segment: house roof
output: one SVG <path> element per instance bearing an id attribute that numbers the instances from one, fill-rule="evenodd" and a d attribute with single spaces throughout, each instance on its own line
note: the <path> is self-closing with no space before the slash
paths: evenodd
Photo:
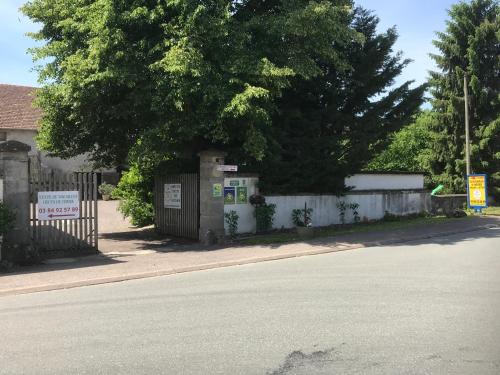
<path id="1" fill-rule="evenodd" d="M 41 110 L 33 107 L 32 103 L 34 98 L 34 93 L 36 88 L 32 87 L 4 84 L 0 84 L 0 129 L 16 129 L 37 130 L 38 126 L 38 121 L 41 117 Z"/>

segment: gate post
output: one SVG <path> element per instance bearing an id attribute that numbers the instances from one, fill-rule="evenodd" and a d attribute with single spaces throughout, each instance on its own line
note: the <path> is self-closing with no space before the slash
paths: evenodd
<path id="1" fill-rule="evenodd" d="M 223 193 L 224 181 L 224 172 L 217 170 L 217 166 L 223 164 L 226 153 L 214 150 L 209 150 L 200 152 L 200 211 L 199 241 L 205 244 L 212 244 L 216 242 L 220 243 L 224 242 L 225 231 L 224 228 L 224 201 L 223 194 L 219 196 L 214 196 L 214 185 L 219 183 Z"/>
<path id="2" fill-rule="evenodd" d="M 3 200 L 8 208 L 15 213 L 15 220 L 13 228 L 5 236 L 4 241 L 15 248 L 23 249 L 31 244 L 30 227 L 30 199 L 29 178 L 28 153 L 31 149 L 30 146 L 19 141 L 11 140 L 12 141 L 0 142 L 0 178 L 3 179 Z"/>

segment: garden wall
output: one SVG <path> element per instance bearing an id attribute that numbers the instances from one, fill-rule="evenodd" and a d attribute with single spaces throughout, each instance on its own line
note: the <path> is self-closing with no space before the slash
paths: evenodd
<path id="1" fill-rule="evenodd" d="M 238 233 L 254 233 L 256 230 L 256 223 L 254 213 L 255 209 L 249 202 L 249 197 L 257 192 L 258 177 L 251 175 L 246 175 L 240 174 L 233 177 L 224 177 L 224 198 L 225 196 L 224 212 L 236 211 L 239 217 L 238 224 Z M 234 199 L 226 199 L 228 196 L 227 192 L 230 192 Z M 228 232 L 227 223 L 225 221 L 225 227 L 226 235 Z M 245 196 L 242 195 L 244 192 Z"/>
<path id="2" fill-rule="evenodd" d="M 359 173 L 345 178 L 345 185 L 355 191 L 366 190 L 393 190 L 424 189 L 424 174 L 420 173 L 401 172 L 387 173 L 366 172 L 364 173 Z"/>
<path id="3" fill-rule="evenodd" d="M 283 196 L 266 196 L 266 202 L 276 204 L 276 211 L 274 223 L 274 228 L 294 228 L 291 218 L 292 209 L 303 208 L 306 202 L 308 207 L 313 209 L 312 218 L 312 222 L 313 226 L 326 226 L 336 224 L 340 224 L 339 211 L 337 207 L 337 202 L 342 201 L 359 204 L 358 210 L 361 221 L 379 220 L 384 217 L 385 212 L 400 216 L 430 211 L 431 206 L 429 192 L 424 190 L 401 190 L 399 191 L 372 191 L 352 192 L 342 197 L 338 197 L 334 195 L 305 195 Z M 346 210 L 346 222 L 349 223 L 354 220 L 351 210 Z"/>
<path id="4" fill-rule="evenodd" d="M 352 190 L 344 196 L 307 194 L 295 195 L 265 195 L 267 204 L 276 204 L 276 210 L 273 227 L 277 229 L 294 227 L 291 217 L 292 210 L 304 208 L 304 204 L 313 209 L 312 218 L 312 223 L 314 227 L 340 224 L 339 211 L 336 204 L 340 201 L 359 204 L 358 211 L 361 221 L 379 220 L 384 217 L 386 212 L 400 216 L 431 211 L 431 200 L 430 193 L 423 189 L 424 174 L 414 173 L 362 173 L 346 178 L 345 182 L 346 186 L 351 186 Z M 254 207 L 249 204 L 248 197 L 257 192 L 258 176 L 252 175 L 231 174 L 225 176 L 224 182 L 225 212 L 233 210 L 239 215 L 238 226 L 238 233 L 254 233 L 256 229 Z M 245 187 L 246 198 L 238 200 L 238 187 Z M 345 218 L 347 224 L 354 221 L 352 210 L 348 209 Z M 225 228 L 227 234 L 227 222 Z"/>

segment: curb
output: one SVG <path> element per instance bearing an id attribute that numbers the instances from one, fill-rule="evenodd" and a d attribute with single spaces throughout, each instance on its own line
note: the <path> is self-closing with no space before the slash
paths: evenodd
<path id="1" fill-rule="evenodd" d="M 49 291 L 104 284 L 162 276 L 205 270 L 270 261 L 293 258 L 312 255 L 317 255 L 357 249 L 369 247 L 376 247 L 399 243 L 403 243 L 432 238 L 496 228 L 500 226 L 495 224 L 488 224 L 462 230 L 456 230 L 444 232 L 439 232 L 427 235 L 420 235 L 416 236 L 378 241 L 373 241 L 356 244 L 350 246 L 341 244 L 333 245 L 325 245 L 321 249 L 298 252 L 287 254 L 282 254 L 252 258 L 246 258 L 237 260 L 209 263 L 175 269 L 152 271 L 113 277 L 109 277 L 56 284 L 51 284 L 0 291 L 0 297 L 12 295 L 24 294 Z"/>

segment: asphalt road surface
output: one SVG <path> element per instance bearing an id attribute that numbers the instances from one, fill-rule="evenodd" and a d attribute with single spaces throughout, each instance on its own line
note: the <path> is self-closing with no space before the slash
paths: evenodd
<path id="1" fill-rule="evenodd" d="M 308 374 L 500 374 L 500 229 L 489 229 L 454 236 L 385 247 L 378 247 L 118 283 L 0 298 L 0 374 Z"/>

